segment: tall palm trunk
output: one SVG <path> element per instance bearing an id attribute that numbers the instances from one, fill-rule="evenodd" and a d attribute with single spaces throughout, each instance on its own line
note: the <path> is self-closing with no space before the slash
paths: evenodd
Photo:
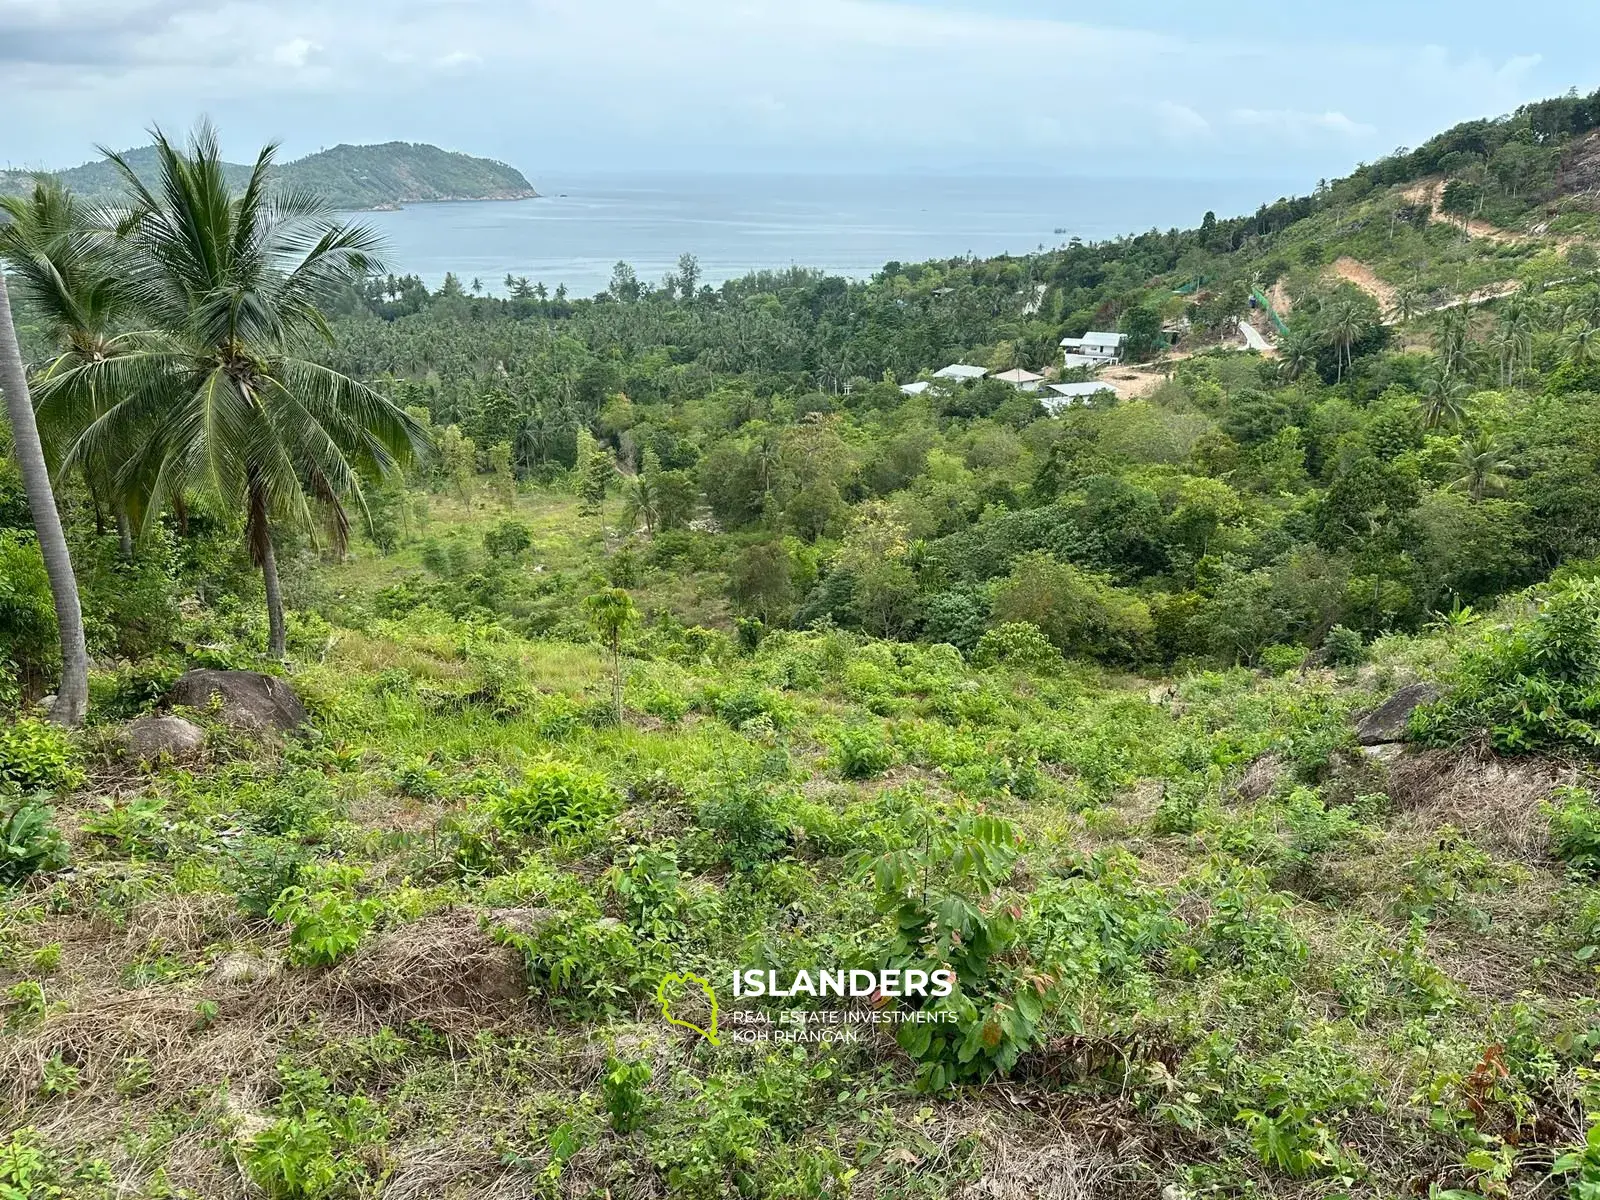
<path id="1" fill-rule="evenodd" d="M 0 383 L 12 429 L 14 453 L 21 471 L 40 548 L 52 592 L 57 617 L 63 669 L 52 718 L 64 725 L 75 726 L 82 722 L 87 705 L 87 656 L 80 603 L 74 574 L 39 437 L 11 313 L 4 272 L 0 270 Z"/>
<path id="2" fill-rule="evenodd" d="M 272 541 L 265 494 L 252 484 L 249 495 L 249 511 L 247 519 L 247 535 L 252 557 L 263 573 L 268 619 L 268 653 L 270 657 L 282 660 L 286 655 L 286 629 L 281 588 Z"/>

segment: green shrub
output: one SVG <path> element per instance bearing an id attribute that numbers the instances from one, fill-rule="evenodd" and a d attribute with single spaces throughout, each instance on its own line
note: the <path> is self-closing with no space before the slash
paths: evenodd
<path id="1" fill-rule="evenodd" d="M 1581 874 L 1592 877 L 1600 874 L 1600 808 L 1591 792 L 1577 787 L 1558 788 L 1546 810 L 1550 825 L 1551 849 L 1553 855 Z"/>
<path id="2" fill-rule="evenodd" d="M 302 872 L 307 863 L 307 853 L 295 842 L 275 837 L 247 836 L 231 848 L 223 870 L 224 881 L 237 896 L 241 910 L 251 917 L 267 918 L 284 890 L 299 883 Z"/>
<path id="3" fill-rule="evenodd" d="M 48 1200 L 62 1194 L 53 1183 L 53 1174 L 41 1144 L 42 1140 L 36 1129 L 27 1127 L 13 1131 L 0 1145 L 0 1200 Z"/>
<path id="4" fill-rule="evenodd" d="M 1258 661 L 1262 669 L 1274 675 L 1279 675 L 1296 670 L 1305 662 L 1306 652 L 1303 647 L 1291 644 L 1274 644 L 1264 648 L 1259 656 Z"/>
<path id="5" fill-rule="evenodd" d="M 863 724 L 845 728 L 833 740 L 834 760 L 843 776 L 850 779 L 867 779 L 882 773 L 893 762 L 893 751 L 881 729 L 875 726 Z"/>
<path id="6" fill-rule="evenodd" d="M 76 765 L 73 743 L 67 732 L 58 726 L 34 719 L 23 719 L 6 726 L 0 726 L 0 785 L 11 784 L 22 789 L 58 792 L 68 791 L 81 785 L 84 777 Z"/>
<path id="7" fill-rule="evenodd" d="M 362 876 L 356 867 L 334 867 L 322 870 L 310 886 L 295 885 L 285 888 L 269 909 L 271 919 L 290 926 L 290 961 L 296 965 L 309 966 L 330 965 L 358 946 L 383 911 L 381 903 L 373 898 L 358 898 L 353 890 Z"/>
<path id="8" fill-rule="evenodd" d="M 31 533 L 0 528 L 0 673 L 15 677 L 9 685 L 0 687 L 0 700 L 10 691 L 12 698 L 33 698 L 43 692 L 46 678 L 59 662 L 59 645 L 52 594 L 36 542 Z"/>
<path id="9" fill-rule="evenodd" d="M 1539 599 L 1531 615 L 1517 619 L 1508 627 L 1490 627 L 1465 651 L 1451 678 L 1452 691 L 1444 700 L 1417 710 L 1411 726 L 1419 741 L 1440 746 L 1484 735 L 1503 753 L 1526 753 L 1565 746 L 1593 756 L 1600 752 L 1600 592 L 1600 580 L 1579 578 L 1567 581 Z"/>
<path id="10" fill-rule="evenodd" d="M 53 823 L 53 811 L 34 797 L 14 796 L 10 800 L 0 791 L 0 888 L 14 886 L 38 871 L 56 870 L 68 862 L 67 847 Z"/>
<path id="11" fill-rule="evenodd" d="M 491 812 L 502 827 L 516 835 L 548 834 L 557 837 L 590 832 L 620 810 L 621 798 L 602 775 L 558 760 L 545 760 L 527 768 L 522 785 L 491 801 Z"/>
<path id="12" fill-rule="evenodd" d="M 1031 671 L 1048 671 L 1059 667 L 1062 662 L 1061 654 L 1037 626 L 1029 622 L 1010 622 L 983 633 L 973 652 L 973 664 L 982 667 L 1004 666 Z"/>
<path id="13" fill-rule="evenodd" d="M 1341 625 L 1335 625 L 1327 634 L 1323 643 L 1323 656 L 1329 664 L 1337 666 L 1354 666 L 1364 662 L 1366 655 L 1366 648 L 1361 633 Z"/>
<path id="14" fill-rule="evenodd" d="M 250 1178 L 271 1200 L 320 1200 L 332 1196 L 368 1194 L 368 1156 L 362 1149 L 384 1140 L 388 1124 L 380 1108 L 365 1096 L 336 1093 L 320 1072 L 296 1070 L 286 1064 L 279 1066 L 284 1087 L 276 1106 L 278 1119 L 248 1140 L 245 1150 L 245 1166 Z"/>
<path id="15" fill-rule="evenodd" d="M 491 557 L 499 559 L 516 559 L 532 546 L 532 532 L 527 525 L 515 520 L 508 519 L 500 522 L 483 534 L 484 547 Z"/>
<path id="16" fill-rule="evenodd" d="M 606 1072 L 602 1078 L 602 1087 L 613 1130 L 620 1134 L 630 1133 L 642 1126 L 648 1111 L 648 1097 L 645 1091 L 652 1077 L 651 1066 L 642 1062 L 625 1062 L 611 1057 L 606 1063 Z"/>
<path id="17" fill-rule="evenodd" d="M 91 706 L 97 717 L 108 719 L 128 719 L 149 711 L 168 693 L 181 672 L 181 667 L 175 662 L 157 659 L 119 665 L 114 671 L 94 673 L 90 679 Z"/>
<path id="18" fill-rule="evenodd" d="M 688 711 L 691 706 L 689 700 L 680 693 L 663 688 L 650 693 L 643 699 L 642 710 L 670 724 L 677 724 Z"/>
<path id="19" fill-rule="evenodd" d="M 1009 1070 L 1038 1039 L 1038 1026 L 1054 979 L 1032 969 L 1018 935 L 1020 907 L 998 901 L 996 890 L 1009 879 L 1018 855 L 1018 836 L 1008 823 L 990 814 L 966 815 L 936 830 L 926 815 L 913 811 L 906 818 L 911 847 L 883 854 L 873 865 L 877 907 L 893 931 L 877 953 L 880 964 L 899 969 L 954 970 L 959 984 L 950 997 L 922 1001 L 922 1009 L 954 1020 L 899 1024 L 896 1040 L 920 1064 L 919 1085 L 935 1091 L 963 1079 L 983 1079 Z"/>
<path id="20" fill-rule="evenodd" d="M 700 828 L 710 834 L 717 855 L 738 871 L 748 871 L 784 855 L 789 845 L 789 831 L 776 800 L 761 788 L 740 782 L 724 788 L 700 806 L 697 817 Z"/>

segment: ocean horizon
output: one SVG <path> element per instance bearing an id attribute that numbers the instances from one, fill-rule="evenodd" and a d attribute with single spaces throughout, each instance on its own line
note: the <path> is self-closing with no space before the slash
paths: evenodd
<path id="1" fill-rule="evenodd" d="M 468 286 L 477 277 L 487 294 L 502 294 L 507 273 L 582 297 L 605 290 L 617 261 L 629 262 L 641 280 L 657 285 L 685 252 L 697 255 L 704 283 L 713 285 L 757 271 L 802 266 L 852 278 L 870 277 L 887 263 L 1024 253 L 1060 246 L 1075 237 L 1094 242 L 1149 230 L 1197 226 L 1208 209 L 1221 217 L 1238 215 L 1309 186 L 1293 180 L 970 175 L 616 173 L 548 174 L 535 181 L 541 197 L 528 200 L 414 204 L 399 210 L 358 214 L 386 238 L 388 266 L 397 274 L 416 274 L 434 288 L 452 271 Z"/>

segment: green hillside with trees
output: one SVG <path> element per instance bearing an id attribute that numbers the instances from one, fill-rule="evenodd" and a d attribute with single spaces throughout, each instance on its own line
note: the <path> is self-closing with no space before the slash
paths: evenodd
<path id="1" fill-rule="evenodd" d="M 0 1197 L 1059 1197 L 1499 1200 L 1600 1194 L 1600 514 L 1600 278 L 1585 171 L 1600 99 L 1565 97 L 1458 130 L 1254 215 L 1010 258 L 889 264 L 867 281 L 790 268 L 707 287 L 691 254 L 658 286 L 620 262 L 606 293 L 581 299 L 533 280 L 423 282 L 387 269 L 370 234 L 308 201 L 279 212 L 221 162 L 208 131 L 121 177 L 133 211 L 117 230 L 58 187 L 6 202 L 0 346 L 10 448 L 0 472 Z M 1098 373 L 1114 390 L 1068 405 L 997 379 L 937 380 L 950 362 L 1063 378 L 1060 339 L 1117 328 L 1130 360 Z M 733 977 L 874 971 L 870 997 L 736 996 Z M 949 995 L 893 995 L 884 973 L 953 975 Z"/>
<path id="2" fill-rule="evenodd" d="M 378 145 L 339 145 L 275 167 L 269 176 L 276 187 L 314 191 L 337 209 L 351 211 L 391 208 L 409 203 L 524 199 L 537 194 L 522 173 L 503 163 L 415 143 L 391 142 Z M 103 159 L 54 173 L 62 184 L 87 201 L 117 200 L 124 194 L 120 174 L 111 160 Z M 159 164 L 154 146 L 123 151 L 122 156 L 146 182 L 153 180 Z M 33 186 L 30 172 L 0 171 L 0 194 L 24 194 Z M 246 164 L 223 164 L 230 186 L 241 187 L 251 171 Z"/>

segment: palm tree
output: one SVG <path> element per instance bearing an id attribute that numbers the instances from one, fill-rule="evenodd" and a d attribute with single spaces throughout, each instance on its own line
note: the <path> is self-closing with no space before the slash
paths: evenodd
<path id="1" fill-rule="evenodd" d="M 1305 371 L 1315 367 L 1317 356 L 1316 343 L 1314 337 L 1301 328 L 1293 328 L 1279 342 L 1279 372 L 1288 380 L 1298 379 Z"/>
<path id="2" fill-rule="evenodd" d="M 1353 345 L 1361 337 L 1364 322 L 1359 306 L 1353 300 L 1343 300 L 1333 306 L 1329 313 L 1328 322 L 1323 331 L 1325 339 L 1336 351 L 1336 382 L 1342 381 L 1343 372 L 1348 367 L 1353 367 Z"/>
<path id="3" fill-rule="evenodd" d="M 1600 326 L 1584 323 L 1563 338 L 1565 348 L 1572 362 L 1580 366 L 1600 360 Z"/>
<path id="4" fill-rule="evenodd" d="M 1479 502 L 1489 495 L 1503 491 L 1509 482 L 1509 477 L 1504 472 L 1512 466 L 1504 457 L 1493 435 L 1487 432 L 1480 432 L 1474 435 L 1463 435 L 1458 456 L 1458 464 L 1463 473 L 1450 486 L 1466 491 L 1473 502 Z"/>
<path id="5" fill-rule="evenodd" d="M 119 155 L 109 154 L 135 203 L 124 223 L 125 276 L 134 308 L 152 332 L 139 335 L 136 350 L 63 368 L 44 382 L 45 398 L 79 389 L 117 398 L 77 439 L 70 456 L 88 462 L 116 452 L 124 459 L 118 484 L 140 500 L 145 522 L 152 522 L 164 497 L 200 490 L 244 516 L 246 542 L 266 586 L 270 655 L 284 655 L 286 634 L 273 534 L 275 525 L 314 531 L 317 509 L 325 516 L 333 545 L 342 552 L 348 536 L 347 503 L 364 506 L 361 480 L 385 475 L 410 461 L 427 439 L 418 422 L 371 388 L 302 356 L 302 350 L 330 333 L 318 304 L 360 279 L 374 264 L 377 236 L 365 227 L 340 223 L 323 200 L 299 189 L 268 194 L 268 173 L 277 147 L 263 148 L 241 193 L 229 191 L 214 130 L 202 123 L 182 152 L 158 129 L 153 132 L 160 178 L 152 190 Z"/>
<path id="6" fill-rule="evenodd" d="M 1466 400 L 1472 389 L 1468 383 L 1454 378 L 1445 372 L 1439 371 L 1429 375 L 1423 382 L 1421 412 L 1425 429 L 1432 430 L 1441 425 L 1458 426 L 1466 417 Z"/>
<path id="7" fill-rule="evenodd" d="M 11 426 L 13 451 L 21 472 L 56 611 L 62 659 L 62 673 L 51 717 L 63 725 L 74 726 L 81 724 L 87 705 L 87 656 L 77 584 L 50 481 L 13 322 L 4 271 L 0 269 L 0 384 Z"/>
<path id="8" fill-rule="evenodd" d="M 1470 316 L 1464 303 L 1442 310 L 1435 337 L 1436 347 L 1441 371 L 1453 377 L 1464 374 L 1468 363 L 1468 355 L 1471 343 Z"/>
<path id="9" fill-rule="evenodd" d="M 33 308 L 41 314 L 59 353 L 41 372 L 42 379 L 73 364 L 95 361 L 123 352 L 131 343 L 117 332 L 117 324 L 128 312 L 128 292 L 114 262 L 107 214 L 87 210 L 57 180 L 41 177 L 30 195 L 0 197 L 0 212 L 10 218 L 0 230 L 0 256 L 11 263 Z M 104 397 L 57 391 L 53 403 L 37 411 L 47 449 L 61 451 L 105 406 Z M 100 500 L 108 500 L 115 514 L 123 557 L 132 557 L 132 537 L 126 506 L 110 485 L 115 476 L 116 459 L 84 464 L 83 477 L 99 513 Z"/>

